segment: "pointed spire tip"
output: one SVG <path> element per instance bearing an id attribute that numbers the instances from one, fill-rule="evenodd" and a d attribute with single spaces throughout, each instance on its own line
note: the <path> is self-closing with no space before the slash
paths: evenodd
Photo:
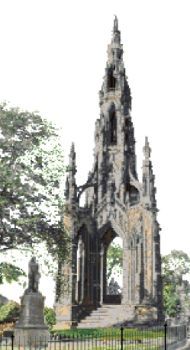
<path id="1" fill-rule="evenodd" d="M 149 143 L 148 138 L 149 137 L 145 136 L 145 145 L 148 146 L 149 146 Z"/>
<path id="2" fill-rule="evenodd" d="M 144 153 L 146 159 L 149 159 L 151 154 L 151 149 L 149 143 L 147 135 L 145 138 L 145 145 L 143 149 Z"/>
<path id="3" fill-rule="evenodd" d="M 73 141 L 71 144 L 71 151 L 74 151 L 75 149 L 75 145 Z"/>
<path id="4" fill-rule="evenodd" d="M 116 15 L 114 15 L 114 26 L 113 31 L 116 32 L 118 31 L 118 19 Z"/>

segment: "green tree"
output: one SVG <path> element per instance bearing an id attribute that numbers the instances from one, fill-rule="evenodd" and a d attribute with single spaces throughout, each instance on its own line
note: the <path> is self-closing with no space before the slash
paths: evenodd
<path id="1" fill-rule="evenodd" d="M 17 108 L 10 108 L 5 104 L 1 104 L 0 107 L 0 253 L 10 249 L 17 249 L 31 246 L 40 242 L 45 242 L 48 250 L 57 258 L 63 259 L 67 248 L 67 236 L 64 231 L 62 215 L 63 215 L 63 202 L 62 189 L 64 168 L 63 165 L 63 153 L 58 134 L 58 132 L 53 124 L 44 119 L 37 113 L 30 113 L 25 111 L 21 111 Z"/>
<path id="2" fill-rule="evenodd" d="M 13 301 L 9 301 L 8 303 L 4 305 L 0 305 L 0 323 L 9 322 L 14 322 L 18 319 L 20 310 L 20 305 L 17 303 Z"/>
<path id="3" fill-rule="evenodd" d="M 121 246 L 118 243 L 112 242 L 108 248 L 107 253 L 107 279 L 109 280 L 113 271 L 118 275 L 121 273 L 122 269 L 123 254 L 123 250 Z"/>
<path id="4" fill-rule="evenodd" d="M 178 294 L 177 293 L 175 284 L 171 283 L 167 283 L 169 284 L 164 284 L 163 293 L 164 305 L 164 309 L 166 313 L 169 317 L 176 317 L 179 313 L 181 309 L 180 303 L 180 299 Z"/>
<path id="5" fill-rule="evenodd" d="M 174 279 L 175 279 L 176 282 L 180 283 L 183 277 L 183 276 L 187 275 L 190 271 L 190 257 L 184 252 L 180 250 L 172 250 L 170 254 L 163 256 L 162 261 L 162 271 L 165 279 L 170 281 Z"/>
<path id="6" fill-rule="evenodd" d="M 162 267 L 163 289 L 163 298 L 165 313 L 170 317 L 175 317 L 179 315 L 182 310 L 185 306 L 184 303 L 189 304 L 190 297 L 189 299 L 190 286 L 189 282 L 185 279 L 190 271 L 190 258 L 185 252 L 176 250 L 172 250 L 170 254 L 162 257 Z M 179 288 L 183 286 L 185 294 L 185 301 L 182 302 L 180 297 Z"/>
<path id="7" fill-rule="evenodd" d="M 14 281 L 18 281 L 20 277 L 25 276 L 25 274 L 23 270 L 18 267 L 17 267 L 12 264 L 5 262 L 1 262 L 0 265 L 0 284 L 3 284 L 4 282 L 5 281 L 9 283 L 13 282 Z"/>

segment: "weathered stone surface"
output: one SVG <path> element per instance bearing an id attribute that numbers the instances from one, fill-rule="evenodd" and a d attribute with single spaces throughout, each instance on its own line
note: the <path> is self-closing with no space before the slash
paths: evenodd
<path id="1" fill-rule="evenodd" d="M 142 174 L 142 182 L 139 181 L 136 170 L 136 162 L 134 129 L 131 114 L 131 95 L 125 71 L 123 59 L 123 47 L 121 43 L 117 20 L 115 17 L 112 41 L 108 48 L 108 57 L 102 87 L 99 94 L 100 100 L 100 116 L 95 125 L 95 136 L 94 165 L 88 176 L 87 182 L 82 186 L 77 187 L 75 178 L 76 170 L 76 152 L 72 144 L 69 160 L 69 172 L 66 183 L 65 223 L 69 229 L 71 240 L 71 248 L 69 258 L 61 268 L 62 277 L 59 287 L 59 294 L 56 301 L 57 321 L 68 324 L 68 317 L 70 322 L 70 326 L 74 325 L 97 308 L 112 300 L 107 292 L 108 288 L 106 276 L 106 256 L 109 245 L 116 236 L 120 237 L 123 242 L 123 286 L 121 302 L 123 308 L 133 310 L 130 314 L 134 321 L 140 319 L 144 321 L 162 317 L 162 292 L 159 225 L 157 221 L 157 208 L 155 194 L 154 177 L 150 157 L 151 151 L 147 137 L 145 141 Z M 86 197 L 84 206 L 80 206 L 80 197 L 84 191 Z M 62 313 L 60 306 L 68 309 L 67 315 Z M 142 311 L 144 306 L 146 312 L 142 318 Z M 115 295 L 115 303 L 118 303 L 118 295 Z M 126 319 L 130 316 L 126 313 Z"/>
<path id="2" fill-rule="evenodd" d="M 29 264 L 28 283 L 28 287 L 25 292 L 21 299 L 21 309 L 19 319 L 16 324 L 14 333 L 15 339 L 15 345 L 22 346 L 32 346 L 30 345 L 38 346 L 43 344 L 47 344 L 49 337 L 48 327 L 44 322 L 44 298 L 40 292 L 38 292 L 38 284 L 40 275 L 38 269 L 38 265 L 33 257 Z"/>
<path id="3" fill-rule="evenodd" d="M 158 312 L 157 308 L 150 305 L 137 305 L 135 308 L 135 320 L 138 324 L 141 323 L 148 323 L 153 322 L 158 320 Z"/>
<path id="4" fill-rule="evenodd" d="M 25 294 L 24 294 L 21 299 L 21 309 L 19 319 L 17 323 L 17 327 L 23 326 L 36 325 L 34 326 L 42 325 L 46 327 L 44 323 L 43 308 L 44 310 L 44 297 L 38 292 L 30 292 Z"/>

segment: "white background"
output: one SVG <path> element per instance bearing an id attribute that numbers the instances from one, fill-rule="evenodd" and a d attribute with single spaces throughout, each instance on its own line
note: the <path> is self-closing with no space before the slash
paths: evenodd
<path id="1" fill-rule="evenodd" d="M 62 129 L 62 139 L 65 152 L 65 164 L 71 141 L 75 142 L 77 154 L 78 176 L 78 184 L 84 183 L 93 161 L 94 129 L 95 120 L 99 117 L 98 92 L 101 86 L 107 57 L 107 46 L 111 39 L 114 14 L 118 16 L 122 42 L 124 46 L 124 61 L 133 99 L 132 104 L 132 114 L 135 130 L 138 171 L 140 180 L 143 155 L 142 150 L 144 137 L 148 135 L 152 151 L 153 170 L 156 176 L 157 202 L 160 210 L 158 217 L 161 227 L 161 253 L 166 254 L 172 249 L 181 249 L 190 254 L 189 205 L 190 190 L 189 185 L 190 173 L 189 158 L 190 134 L 189 127 L 190 111 L 190 0 L 98 0 L 94 1 L 84 0 L 77 1 L 53 0 L 0 0 L 0 101 L 9 100 L 11 104 L 31 111 L 38 110 L 42 116 L 55 121 Z M 47 278 L 41 280 L 41 290 L 47 297 L 47 303 L 52 305 L 53 295 L 53 287 Z M 14 285 L 8 288 L 0 287 L 0 293 L 6 293 L 10 298 L 17 298 L 23 291 Z"/>

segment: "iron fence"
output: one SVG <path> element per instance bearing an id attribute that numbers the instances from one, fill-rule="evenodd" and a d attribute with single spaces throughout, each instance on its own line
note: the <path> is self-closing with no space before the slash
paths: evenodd
<path id="1" fill-rule="evenodd" d="M 186 325 L 167 326 L 167 324 L 164 325 L 151 327 L 143 327 L 131 328 L 127 327 L 104 329 L 83 329 L 66 330 L 59 333 L 51 335 L 49 339 L 39 338 L 25 339 L 19 342 L 19 340 L 15 341 L 13 333 L 7 332 L 0 338 L 0 350 L 27 350 L 31 349 L 38 350 L 44 349 L 45 350 L 109 350 L 113 349 L 116 350 L 169 350 L 176 349 L 186 341 L 187 335 Z"/>

